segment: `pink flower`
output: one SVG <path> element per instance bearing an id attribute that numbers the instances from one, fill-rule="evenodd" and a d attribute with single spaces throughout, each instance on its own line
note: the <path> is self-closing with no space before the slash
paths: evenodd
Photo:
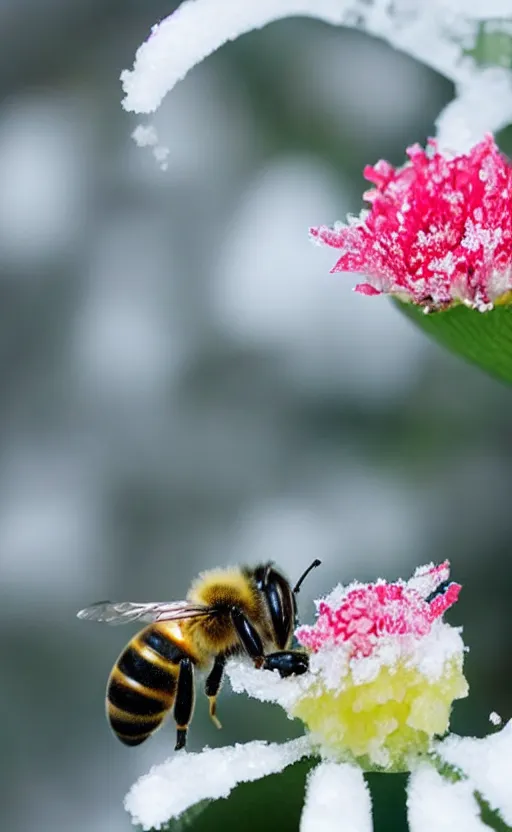
<path id="1" fill-rule="evenodd" d="M 296 635 L 301 644 L 316 653 L 323 647 L 349 643 L 351 657 L 369 656 L 385 636 L 410 636 L 421 638 L 429 633 L 435 620 L 457 601 L 462 585 L 449 581 L 449 562 L 445 561 L 442 565 L 421 567 L 408 582 L 400 581 L 390 583 L 380 580 L 373 584 L 356 584 L 349 587 L 340 595 L 337 591 L 318 604 L 318 617 L 314 626 L 303 626 L 297 630 Z"/>
<path id="2" fill-rule="evenodd" d="M 323 226 L 311 229 L 313 240 L 343 250 L 332 272 L 351 271 L 366 274 L 367 281 L 356 286 L 356 291 L 369 295 L 387 293 L 424 307 L 425 311 L 440 310 L 459 302 L 480 311 L 487 311 L 512 290 L 512 166 L 499 150 L 490 134 L 467 154 L 448 158 L 439 151 L 435 140 L 429 140 L 426 151 L 416 144 L 406 151 L 410 161 L 397 170 L 385 160 L 365 168 L 364 175 L 376 187 L 363 195 L 372 207 L 347 225 Z"/>

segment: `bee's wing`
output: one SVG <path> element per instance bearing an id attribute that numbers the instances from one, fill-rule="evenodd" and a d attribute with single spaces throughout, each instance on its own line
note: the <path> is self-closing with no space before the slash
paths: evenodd
<path id="1" fill-rule="evenodd" d="M 205 605 L 195 604 L 188 601 L 168 602 L 115 602 L 105 601 L 96 603 L 78 612 L 77 617 L 81 619 L 106 623 L 112 625 L 116 625 L 138 621 L 153 623 L 163 621 L 179 620 L 202 617 L 211 614 L 211 608 Z"/>

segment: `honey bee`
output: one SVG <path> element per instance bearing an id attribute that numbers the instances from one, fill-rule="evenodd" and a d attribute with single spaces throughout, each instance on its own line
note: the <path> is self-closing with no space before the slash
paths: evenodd
<path id="1" fill-rule="evenodd" d="M 270 562 L 253 568 L 245 566 L 214 569 L 201 573 L 191 586 L 186 600 L 168 603 L 100 602 L 80 611 L 77 618 L 115 625 L 137 621 L 150 623 L 127 644 L 114 665 L 107 683 L 106 710 L 110 726 L 120 741 L 129 746 L 139 745 L 157 730 L 172 708 L 177 730 L 175 750 L 184 749 L 195 703 L 194 668 L 205 669 L 213 663 L 205 684 L 210 716 L 216 727 L 222 727 L 216 715 L 216 699 L 221 686 L 226 659 L 237 654 L 246 654 L 258 668 L 278 671 L 282 677 L 304 674 L 309 668 L 308 654 L 290 648 L 297 619 L 296 596 L 304 579 L 321 561 L 315 560 L 302 575 L 293 589 L 287 579 Z"/>

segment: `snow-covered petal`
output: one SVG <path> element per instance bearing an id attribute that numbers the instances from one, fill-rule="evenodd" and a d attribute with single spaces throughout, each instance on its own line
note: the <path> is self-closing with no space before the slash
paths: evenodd
<path id="1" fill-rule="evenodd" d="M 125 799 L 125 807 L 132 817 L 132 822 L 141 826 L 143 830 L 158 829 L 171 819 L 179 817 L 183 812 L 202 801 L 227 797 L 233 788 L 239 783 L 253 781 L 281 771 L 310 753 L 311 749 L 307 736 L 282 744 L 258 741 L 213 749 L 206 749 L 199 753 L 180 752 L 162 764 L 154 767 L 134 784 Z"/>
<path id="2" fill-rule="evenodd" d="M 361 770 L 351 765 L 331 762 L 324 762 L 311 772 L 308 779 L 305 802 L 300 825 L 300 832 L 362 832 L 372 832 L 371 798 Z"/>
<path id="3" fill-rule="evenodd" d="M 479 791 L 493 809 L 498 810 L 507 824 L 512 826 L 512 719 L 499 731 L 481 739 L 452 736 L 448 738 L 439 745 L 439 752 L 446 761 L 458 767 L 468 778 L 471 788 Z"/>
<path id="4" fill-rule="evenodd" d="M 408 786 L 407 806 L 410 832 L 463 832 L 483 832 L 490 829 L 480 820 L 480 809 L 474 796 L 472 786 L 466 781 L 452 783 L 444 778 L 428 764 L 424 764 L 411 775 Z"/>

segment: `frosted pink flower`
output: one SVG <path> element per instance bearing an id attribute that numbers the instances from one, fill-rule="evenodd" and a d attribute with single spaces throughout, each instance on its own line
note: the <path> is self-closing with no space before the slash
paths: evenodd
<path id="1" fill-rule="evenodd" d="M 443 309 L 459 302 L 481 311 L 488 311 L 496 303 L 509 302 L 512 285 L 512 166 L 496 145 L 492 136 L 488 135 L 466 154 L 449 158 L 439 151 L 435 140 L 429 140 L 426 151 L 416 144 L 407 150 L 409 161 L 399 169 L 382 160 L 365 168 L 364 176 L 376 186 L 363 195 L 372 207 L 347 225 L 323 226 L 311 229 L 312 239 L 343 251 L 332 272 L 349 271 L 366 274 L 367 281 L 356 286 L 356 291 L 369 295 L 385 293 L 422 306 L 427 311 Z"/>
<path id="2" fill-rule="evenodd" d="M 422 637 L 430 632 L 433 622 L 457 601 L 461 586 L 449 580 L 449 562 L 445 561 L 442 565 L 423 567 L 417 571 L 411 581 L 390 583 L 380 580 L 373 584 L 356 584 L 349 587 L 340 595 L 330 596 L 319 603 L 317 620 L 314 626 L 303 626 L 297 630 L 296 635 L 301 644 L 314 652 L 324 647 L 348 643 L 353 657 L 369 656 L 384 636 L 405 636 Z"/>

